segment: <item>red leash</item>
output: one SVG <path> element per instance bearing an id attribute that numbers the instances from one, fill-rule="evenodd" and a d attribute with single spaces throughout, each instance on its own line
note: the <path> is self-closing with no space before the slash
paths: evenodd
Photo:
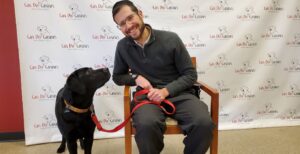
<path id="1" fill-rule="evenodd" d="M 123 128 L 130 119 L 134 112 L 140 107 L 146 104 L 153 104 L 159 106 L 166 114 L 171 115 L 175 113 L 175 107 L 170 101 L 166 99 L 161 102 L 162 103 L 157 102 L 153 102 L 146 99 L 142 100 L 138 100 L 137 97 L 148 94 L 149 92 L 149 90 L 143 89 L 145 90 L 141 90 L 135 93 L 134 98 L 134 102 L 138 104 L 132 109 L 132 110 L 129 117 L 128 117 L 120 124 L 113 129 L 109 130 L 106 129 L 102 127 L 96 116 L 94 112 L 91 115 L 93 121 L 96 125 L 96 126 L 99 131 L 108 132 L 115 132 Z M 172 112 L 168 112 L 162 104 L 164 103 L 172 108 Z"/>

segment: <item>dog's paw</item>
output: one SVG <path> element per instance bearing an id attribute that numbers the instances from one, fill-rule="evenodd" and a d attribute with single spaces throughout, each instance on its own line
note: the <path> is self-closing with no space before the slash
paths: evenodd
<path id="1" fill-rule="evenodd" d="M 57 153 L 63 153 L 65 150 L 66 146 L 61 144 L 59 148 L 57 149 Z"/>

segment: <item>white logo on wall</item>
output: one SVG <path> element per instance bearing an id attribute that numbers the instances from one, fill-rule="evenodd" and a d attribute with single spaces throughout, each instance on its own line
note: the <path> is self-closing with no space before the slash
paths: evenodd
<path id="1" fill-rule="evenodd" d="M 103 63 L 99 64 L 94 64 L 94 68 L 96 69 L 105 68 L 111 68 L 112 69 L 114 65 L 113 58 L 113 57 L 109 55 L 106 55 L 102 57 L 103 61 Z"/>
<path id="2" fill-rule="evenodd" d="M 204 13 L 201 13 L 198 5 L 193 5 L 195 6 L 191 6 L 190 9 L 190 13 L 188 14 L 182 14 L 181 19 L 184 20 L 194 20 L 205 19 L 206 17 L 206 16 L 202 14 Z"/>
<path id="3" fill-rule="evenodd" d="M 259 87 L 259 90 L 264 91 L 269 91 L 274 90 L 279 88 L 279 85 L 277 85 L 274 78 L 268 78 L 270 79 L 266 79 Z"/>
<path id="4" fill-rule="evenodd" d="M 93 34 L 92 37 L 94 40 L 98 40 L 102 41 L 109 40 L 109 41 L 114 40 L 119 40 L 120 36 L 119 38 L 119 35 L 115 34 L 114 30 L 109 26 L 107 24 L 106 26 L 102 26 L 100 29 L 100 33 L 98 34 Z"/>
<path id="5" fill-rule="evenodd" d="M 255 69 L 253 68 L 251 63 L 249 62 L 251 61 L 244 61 L 241 66 L 240 68 L 236 69 L 235 68 L 235 73 L 243 74 L 247 74 L 255 72 Z"/>
<path id="6" fill-rule="evenodd" d="M 228 1 L 230 0 L 215 0 L 218 1 L 213 3 L 215 4 L 210 5 L 209 8 L 211 11 L 218 12 L 225 12 L 232 11 L 233 9 L 233 7 L 229 6 Z"/>
<path id="7" fill-rule="evenodd" d="M 298 5 L 297 8 L 296 6 L 294 10 L 295 12 L 295 13 L 291 15 L 288 15 L 287 17 L 294 20 L 299 20 L 300 18 L 300 8 Z"/>
<path id="8" fill-rule="evenodd" d="M 282 96 L 291 97 L 300 97 L 300 89 L 298 84 L 294 83 L 293 83 L 289 85 L 288 89 L 283 92 L 282 91 Z"/>
<path id="9" fill-rule="evenodd" d="M 117 117 L 114 111 L 110 110 L 106 110 L 105 112 L 100 115 L 99 120 L 101 124 L 108 126 L 115 126 L 117 124 L 121 123 L 122 119 Z"/>
<path id="10" fill-rule="evenodd" d="M 24 7 L 29 8 L 33 10 L 46 10 L 54 8 L 54 5 L 51 3 L 47 1 L 49 0 L 32 0 L 30 1 L 24 2 Z"/>
<path id="11" fill-rule="evenodd" d="M 33 100 L 44 101 L 54 101 L 56 98 L 56 93 L 53 91 L 51 86 L 49 85 L 44 85 L 40 88 L 40 92 L 33 94 L 32 93 L 32 98 Z"/>
<path id="12" fill-rule="evenodd" d="M 70 41 L 66 43 L 62 44 L 61 45 L 62 48 L 70 50 L 81 50 L 89 48 L 89 45 L 83 42 L 85 41 L 82 41 L 81 36 L 77 34 L 72 35 L 70 37 Z"/>
<path id="13" fill-rule="evenodd" d="M 272 25 L 273 26 L 270 26 L 267 28 L 265 33 L 261 35 L 262 38 L 267 39 L 276 39 L 283 38 L 283 34 L 280 34 L 278 31 L 276 26 Z"/>
<path id="14" fill-rule="evenodd" d="M 223 80 L 220 80 L 216 82 L 217 88 L 219 92 L 224 93 L 230 91 L 230 88 L 227 86 Z"/>
<path id="15" fill-rule="evenodd" d="M 224 54 L 220 54 L 218 55 L 217 56 L 217 57 L 215 61 L 209 62 L 209 66 L 212 67 L 218 67 L 216 68 L 231 66 L 232 64 L 233 63 L 228 60 L 226 55 Z"/>
<path id="16" fill-rule="evenodd" d="M 233 96 L 234 99 L 244 100 L 248 100 L 254 98 L 255 96 L 252 91 L 251 91 L 249 87 L 245 86 L 241 86 L 239 89 L 238 93 L 234 95 Z"/>
<path id="17" fill-rule="evenodd" d="M 276 13 L 283 10 L 283 9 L 284 8 L 280 7 L 279 0 L 270 0 L 270 5 L 264 7 L 264 10 L 269 12 Z"/>
<path id="18" fill-rule="evenodd" d="M 264 103 L 264 108 L 262 110 L 258 110 L 257 113 L 257 115 L 261 115 L 259 116 L 266 115 L 272 115 L 278 113 L 278 110 L 274 109 L 273 104 L 271 103 L 266 103 L 265 105 Z"/>
<path id="19" fill-rule="evenodd" d="M 80 20 L 88 17 L 87 16 L 84 12 L 83 14 L 80 9 L 78 4 L 74 3 L 72 5 L 71 3 L 68 7 L 69 11 L 67 12 L 63 12 L 59 13 L 59 17 L 63 19 L 70 20 Z"/>
<path id="20" fill-rule="evenodd" d="M 114 65 L 112 64 L 114 64 L 112 56 L 108 55 L 103 57 L 104 62 L 104 66 L 108 68 L 113 68 Z"/>
<path id="21" fill-rule="evenodd" d="M 275 52 L 269 52 L 267 53 L 265 58 L 259 60 L 259 64 L 267 66 L 271 66 L 273 65 L 280 64 L 281 62 L 281 61 L 277 56 Z"/>
<path id="22" fill-rule="evenodd" d="M 237 19 L 239 19 L 243 21 L 255 20 L 260 19 L 260 16 L 256 15 L 255 11 L 254 10 L 253 6 L 249 6 L 244 9 L 244 14 L 238 15 L 237 14 Z"/>
<path id="23" fill-rule="evenodd" d="M 27 34 L 27 39 L 35 41 L 49 41 L 57 39 L 57 37 L 56 36 L 51 34 L 49 31 L 48 27 L 44 25 L 40 25 L 36 27 L 36 33 L 31 34 Z"/>
<path id="24" fill-rule="evenodd" d="M 288 20 L 289 19 L 296 20 L 300 20 L 300 6 L 296 6 L 298 7 L 295 7 L 295 11 L 294 12 L 296 13 L 292 14 L 287 15 Z"/>
<path id="25" fill-rule="evenodd" d="M 298 113 L 296 109 L 289 109 L 287 112 L 281 115 L 280 114 L 278 118 L 282 120 L 296 120 L 300 119 L 300 115 L 299 117 Z"/>
<path id="26" fill-rule="evenodd" d="M 113 2 L 110 0 L 102 0 L 100 1 L 95 1 L 91 2 L 89 6 L 91 9 L 95 9 L 99 11 L 111 11 L 113 6 Z"/>
<path id="27" fill-rule="evenodd" d="M 221 104 L 220 108 L 219 112 L 220 111 L 219 115 L 222 119 L 223 118 L 229 117 L 230 113 L 224 110 L 224 106 L 222 105 Z"/>
<path id="28" fill-rule="evenodd" d="M 291 72 L 300 72 L 300 63 L 299 59 L 295 58 L 292 58 L 289 63 L 287 67 L 284 68 L 284 71 Z"/>
<path id="29" fill-rule="evenodd" d="M 73 64 L 72 67 L 75 72 L 77 70 L 83 67 L 82 66 L 81 64 Z"/>
<path id="30" fill-rule="evenodd" d="M 43 115 L 41 118 L 41 120 L 33 124 L 33 128 L 36 129 L 48 129 L 55 128 L 57 127 L 57 123 L 56 119 L 53 114 L 45 114 L 47 115 Z"/>
<path id="31" fill-rule="evenodd" d="M 119 87 L 118 89 L 114 84 L 107 84 L 103 86 L 103 87 L 96 91 L 95 96 L 112 96 L 121 95 L 121 91 Z"/>
<path id="32" fill-rule="evenodd" d="M 253 122 L 253 118 L 251 118 L 248 114 L 248 112 L 242 112 L 238 115 L 240 116 L 238 116 L 232 120 L 232 123 L 246 123 Z"/>
<path id="33" fill-rule="evenodd" d="M 31 64 L 29 65 L 29 69 L 33 71 L 53 71 L 59 69 L 59 66 L 54 64 L 53 65 L 49 57 L 45 55 L 42 56 L 37 59 L 39 59 L 39 63 L 37 64 Z"/>
<path id="34" fill-rule="evenodd" d="M 253 35 L 249 33 L 249 34 L 244 35 L 244 39 L 243 40 L 236 43 L 237 48 L 238 47 L 245 48 L 252 48 L 257 46 L 257 42 L 254 40 Z"/>
<path id="35" fill-rule="evenodd" d="M 188 38 L 190 38 L 189 41 L 185 43 L 186 48 L 194 48 L 192 49 L 204 47 L 207 45 L 201 41 L 201 37 L 200 34 L 193 34 Z"/>
<path id="36" fill-rule="evenodd" d="M 300 47 L 300 33 L 296 33 L 296 34 L 293 35 L 295 36 L 291 37 L 293 38 L 289 40 L 291 41 L 287 41 L 286 45 L 290 47 Z"/>
<path id="37" fill-rule="evenodd" d="M 219 40 L 227 40 L 233 38 L 233 35 L 229 33 L 227 27 L 225 26 L 219 26 L 218 28 L 218 32 L 220 33 L 214 34 L 210 34 L 210 36 L 208 36 L 212 39 Z"/>
<path id="38" fill-rule="evenodd" d="M 179 6 L 174 5 L 172 0 L 160 0 L 160 3 L 156 5 L 153 5 L 152 8 L 153 10 L 158 11 L 171 11 L 180 9 L 177 7 Z"/>

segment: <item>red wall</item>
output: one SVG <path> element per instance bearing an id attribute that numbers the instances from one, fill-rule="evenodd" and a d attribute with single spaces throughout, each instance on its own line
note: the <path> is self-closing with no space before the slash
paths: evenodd
<path id="1" fill-rule="evenodd" d="M 0 133 L 24 132 L 23 118 L 23 114 L 21 96 L 20 72 L 17 41 L 16 25 L 15 18 L 14 5 L 13 0 L 1 0 L 0 3 Z"/>

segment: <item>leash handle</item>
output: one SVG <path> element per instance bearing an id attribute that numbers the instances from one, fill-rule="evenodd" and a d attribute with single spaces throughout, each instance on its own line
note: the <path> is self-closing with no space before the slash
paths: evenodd
<path id="1" fill-rule="evenodd" d="M 148 101 L 146 102 L 150 102 L 145 104 L 154 104 L 159 106 L 166 114 L 171 115 L 175 113 L 176 109 L 173 103 L 172 104 L 169 100 L 165 99 L 161 102 L 156 102 L 145 99 L 144 99 L 141 101 L 137 99 L 140 95 L 141 96 L 145 95 L 149 93 L 149 90 L 145 89 L 138 91 L 134 94 L 134 102 L 138 104 L 139 103 Z M 164 103 L 172 108 L 172 111 L 171 112 L 167 111 L 167 109 L 163 106 L 163 102 Z M 145 98 L 144 96 L 143 98 Z"/>

